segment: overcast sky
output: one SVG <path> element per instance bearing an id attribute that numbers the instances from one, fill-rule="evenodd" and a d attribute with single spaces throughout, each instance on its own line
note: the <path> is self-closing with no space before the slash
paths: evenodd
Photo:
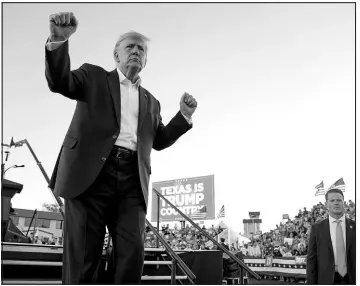
<path id="1" fill-rule="evenodd" d="M 3 142 L 8 144 L 13 135 L 15 142 L 27 138 L 50 177 L 77 102 L 49 91 L 45 77 L 45 42 L 49 33 L 48 16 L 54 12 L 72 11 L 79 21 L 78 29 L 69 41 L 71 64 L 73 70 L 86 62 L 100 66 L 110 71 L 114 69 L 112 51 L 119 34 L 135 29 L 151 39 L 147 66 L 141 74 L 142 84 L 161 102 L 163 122 L 167 123 L 179 109 L 179 101 L 183 92 L 189 92 L 198 100 L 198 108 L 193 117 L 194 127 L 171 147 L 160 152 L 152 151 L 152 182 L 208 175 L 214 175 L 215 189 L 215 213 L 225 204 L 226 221 L 237 231 L 243 231 L 242 220 L 248 217 L 248 211 L 260 211 L 263 232 L 272 229 L 280 222 L 283 214 L 288 214 L 293 218 L 301 207 L 310 208 L 325 197 L 315 197 L 315 186 L 323 180 L 326 188 L 343 176 L 346 185 L 345 200 L 355 199 L 355 32 L 354 4 L 149 4 L 3 4 Z M 23 191 L 12 199 L 14 208 L 39 209 L 44 202 L 54 202 L 42 175 L 28 149 L 24 147 L 12 149 L 6 167 L 23 163 L 26 168 L 10 169 L 5 177 L 24 185 Z"/>

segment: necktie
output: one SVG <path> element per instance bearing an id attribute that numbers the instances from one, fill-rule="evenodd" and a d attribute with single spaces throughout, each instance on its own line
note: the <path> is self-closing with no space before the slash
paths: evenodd
<path id="1" fill-rule="evenodd" d="M 336 264 L 338 268 L 338 272 L 341 276 L 345 276 L 347 272 L 346 261 L 346 253 L 345 249 L 343 233 L 341 225 L 341 220 L 336 220 L 335 222 L 337 223 L 336 230 L 336 255 L 337 259 L 336 260 Z"/>

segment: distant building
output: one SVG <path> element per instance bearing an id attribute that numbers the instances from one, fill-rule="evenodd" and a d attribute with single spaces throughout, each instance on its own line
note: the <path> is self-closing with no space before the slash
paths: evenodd
<path id="1" fill-rule="evenodd" d="M 261 227 L 262 219 L 258 218 L 260 217 L 260 212 L 249 212 L 249 219 L 245 219 L 243 220 L 244 230 L 244 236 L 250 239 L 253 235 L 260 234 L 261 234 Z"/>
<path id="2" fill-rule="evenodd" d="M 46 241 L 50 239 L 56 241 L 60 244 L 62 244 L 63 230 L 63 226 L 64 222 L 61 213 L 44 211 L 38 211 L 33 220 L 31 226 L 30 223 L 32 218 L 34 214 L 34 210 L 20 209 L 14 209 L 15 213 L 10 216 L 13 223 L 26 235 L 26 234 L 30 226 L 30 228 L 28 236 L 32 236 L 35 227 L 35 233 L 42 241 Z"/>

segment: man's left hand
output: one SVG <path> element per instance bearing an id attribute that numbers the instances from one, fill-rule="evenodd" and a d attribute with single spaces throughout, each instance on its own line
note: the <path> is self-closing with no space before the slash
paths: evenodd
<path id="1" fill-rule="evenodd" d="M 189 118 L 191 118 L 192 115 L 195 111 L 197 107 L 197 102 L 195 98 L 191 95 L 185 92 L 182 96 L 180 102 L 180 109 L 181 113 Z"/>

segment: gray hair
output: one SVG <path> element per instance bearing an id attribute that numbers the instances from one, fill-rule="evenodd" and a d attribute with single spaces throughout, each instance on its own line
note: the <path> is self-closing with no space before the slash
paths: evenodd
<path id="1" fill-rule="evenodd" d="M 150 39 L 140 33 L 139 33 L 135 31 L 129 31 L 129 32 L 122 34 L 118 39 L 116 43 L 113 51 L 113 55 L 115 62 L 118 62 L 117 51 L 118 48 L 121 42 L 126 39 L 132 37 L 139 38 L 144 41 L 146 49 L 146 53 L 148 48 L 147 44 L 150 40 Z"/>

